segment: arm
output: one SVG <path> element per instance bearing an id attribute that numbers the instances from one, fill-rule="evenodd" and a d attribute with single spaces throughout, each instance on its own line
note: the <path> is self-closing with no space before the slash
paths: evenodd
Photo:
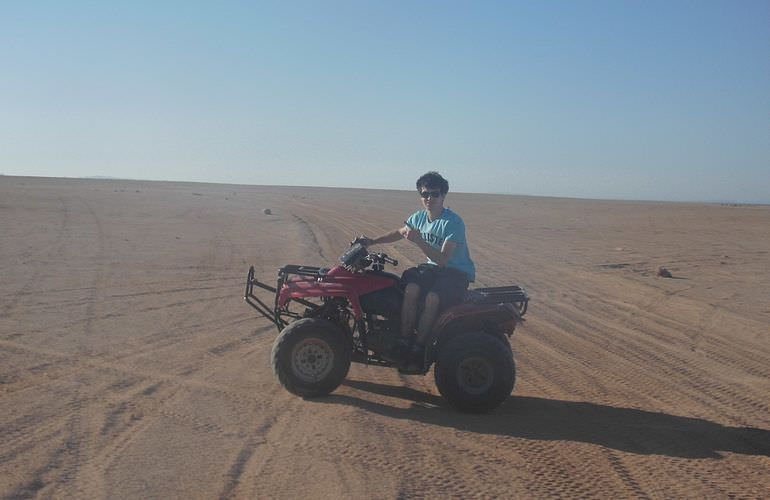
<path id="1" fill-rule="evenodd" d="M 402 235 L 403 227 L 398 229 L 390 232 L 386 234 L 376 238 L 372 239 L 370 244 L 392 243 L 398 241 L 402 239 Z"/>
<path id="2" fill-rule="evenodd" d="M 403 236 L 416 244 L 429 259 L 442 267 L 449 261 L 458 243 L 456 243 L 446 239 L 443 244 L 441 250 L 438 250 L 423 240 L 419 232 L 419 231 L 406 227 Z"/>
<path id="3" fill-rule="evenodd" d="M 369 246 L 377 244 L 388 243 L 392 243 L 398 241 L 404 237 L 405 233 L 406 227 L 400 228 L 373 239 L 363 236 L 359 237 L 359 241 L 360 239 L 364 245 Z"/>

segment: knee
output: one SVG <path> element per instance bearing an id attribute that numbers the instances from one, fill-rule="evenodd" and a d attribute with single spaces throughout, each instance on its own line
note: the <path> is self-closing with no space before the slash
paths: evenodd
<path id="1" fill-rule="evenodd" d="M 440 296 L 436 293 L 431 291 L 426 294 L 425 300 L 425 304 L 426 308 L 438 308 L 440 301 Z"/>
<path id="2" fill-rule="evenodd" d="M 420 291 L 420 286 L 415 283 L 410 283 L 406 285 L 404 295 L 405 295 L 405 299 L 410 300 L 416 300 L 419 295 Z"/>

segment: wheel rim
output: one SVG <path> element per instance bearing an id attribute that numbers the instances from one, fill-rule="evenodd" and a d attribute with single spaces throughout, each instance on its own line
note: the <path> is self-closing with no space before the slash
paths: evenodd
<path id="1" fill-rule="evenodd" d="M 331 372 L 334 361 L 334 354 L 330 345 L 323 340 L 316 338 L 311 338 L 303 340 L 294 346 L 291 356 L 292 368 L 294 375 L 304 382 L 316 382 L 324 378 Z"/>
<path id="2" fill-rule="evenodd" d="M 480 357 L 470 357 L 462 360 L 459 364 L 457 370 L 457 380 L 459 385 L 465 392 L 476 395 L 484 393 L 491 387 L 494 380 L 494 371 L 492 366 L 487 359 Z"/>

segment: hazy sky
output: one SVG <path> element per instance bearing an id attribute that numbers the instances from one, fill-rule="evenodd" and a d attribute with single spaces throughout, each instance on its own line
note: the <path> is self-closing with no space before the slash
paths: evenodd
<path id="1" fill-rule="evenodd" d="M 415 1 L 211 2 L 173 1 L 56 1 L 9 1 L 0 3 L 0 169 L 5 175 L 96 176 L 257 184 L 312 185 L 411 189 L 417 176 L 432 168 L 444 173 L 455 191 L 634 199 L 770 202 L 770 0 L 691 1 L 439 2 Z"/>

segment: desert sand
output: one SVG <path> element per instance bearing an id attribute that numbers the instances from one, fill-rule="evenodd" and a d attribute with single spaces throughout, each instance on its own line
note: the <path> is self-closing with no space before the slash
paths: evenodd
<path id="1" fill-rule="evenodd" d="M 450 193 L 446 203 L 465 218 L 472 255 L 479 271 L 476 286 L 522 284 L 532 297 L 527 319 L 512 337 L 518 376 L 512 397 L 488 415 L 463 415 L 444 405 L 430 376 L 403 376 L 391 369 L 353 365 L 347 381 L 329 397 L 305 401 L 286 392 L 273 377 L 268 356 L 277 330 L 241 300 L 248 265 L 269 282 L 283 263 L 331 266 L 355 234 L 376 235 L 399 225 L 419 204 L 415 192 L 399 191 L 0 177 L 0 496 L 12 498 L 321 498 L 770 497 L 770 207 L 606 201 Z M 401 242 L 381 248 L 401 262 L 397 272 L 423 260 L 415 246 Z M 656 276 L 659 266 L 670 270 L 672 279 Z"/>

